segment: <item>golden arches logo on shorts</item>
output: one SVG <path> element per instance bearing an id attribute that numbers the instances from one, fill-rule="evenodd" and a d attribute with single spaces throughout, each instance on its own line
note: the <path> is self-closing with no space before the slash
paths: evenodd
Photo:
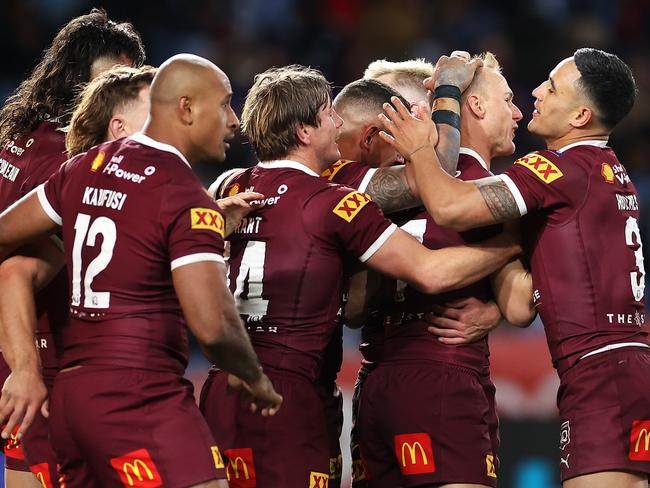
<path id="1" fill-rule="evenodd" d="M 218 447 L 219 446 L 211 446 L 211 451 L 215 465 L 216 469 L 221 469 L 225 467 L 223 460 L 223 458 Z"/>
<path id="2" fill-rule="evenodd" d="M 615 175 L 613 168 L 607 163 L 602 163 L 601 168 L 601 174 L 607 183 L 612 184 L 614 183 Z"/>
<path id="3" fill-rule="evenodd" d="M 190 208 L 191 226 L 192 229 L 204 229 L 211 230 L 217 233 L 222 237 L 224 237 L 224 220 L 222 215 L 218 211 L 208 208 Z"/>
<path id="4" fill-rule="evenodd" d="M 333 210 L 333 213 L 350 223 L 361 210 L 366 205 L 372 200 L 368 195 L 353 190 L 340 200 Z"/>
<path id="5" fill-rule="evenodd" d="M 53 488 L 54 486 L 51 480 L 48 463 L 42 463 L 34 465 L 30 465 L 30 469 L 43 488 Z"/>
<path id="6" fill-rule="evenodd" d="M 229 482 L 229 486 L 233 488 L 253 488 L 257 486 L 256 481 L 256 477 L 253 458 L 253 450 L 249 448 L 224 449 L 224 453 L 228 460 L 226 468 L 226 475 Z"/>
<path id="7" fill-rule="evenodd" d="M 522 165 L 530 170 L 540 179 L 545 183 L 549 184 L 563 176 L 562 172 L 556 165 L 546 158 L 536 153 L 532 153 L 522 158 L 516 160 L 514 164 Z"/>
<path id="8" fill-rule="evenodd" d="M 105 153 L 104 151 L 100 151 L 95 157 L 92 162 L 91 165 L 91 170 L 92 172 L 96 172 L 103 164 L 105 159 Z"/>
<path id="9" fill-rule="evenodd" d="M 329 475 L 322 473 L 312 471 L 310 474 L 310 479 L 309 488 L 328 488 L 329 484 Z"/>
<path id="10" fill-rule="evenodd" d="M 635 420 L 632 424 L 630 439 L 629 459 L 636 461 L 650 461 L 650 420 Z"/>
<path id="11" fill-rule="evenodd" d="M 352 162 L 353 161 L 347 160 L 339 160 L 334 163 L 320 175 L 330 181 L 332 181 L 335 176 L 343 167 Z"/>
<path id="12" fill-rule="evenodd" d="M 487 476 L 490 477 L 497 478 L 495 461 L 494 459 L 494 455 L 492 454 L 487 454 L 486 457 L 486 462 Z"/>
<path id="13" fill-rule="evenodd" d="M 407 475 L 430 473 L 435 472 L 435 465 L 430 436 L 426 433 L 411 433 L 398 435 L 394 436 L 394 446 L 395 452 L 402 474 Z"/>
<path id="14" fill-rule="evenodd" d="M 111 458 L 110 463 L 117 472 L 124 487 L 155 488 L 163 486 L 162 480 L 156 466 L 147 450 L 143 448 L 126 454 L 116 458 Z"/>

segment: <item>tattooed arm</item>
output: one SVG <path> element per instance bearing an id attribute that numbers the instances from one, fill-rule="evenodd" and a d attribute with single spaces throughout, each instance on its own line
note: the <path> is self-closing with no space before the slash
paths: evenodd
<path id="1" fill-rule="evenodd" d="M 466 182 L 458 180 L 448 175 L 441 167 L 433 144 L 422 145 L 422 141 L 435 140 L 435 126 L 429 118 L 411 114 L 399 100 L 393 100 L 394 108 L 388 108 L 383 119 L 384 125 L 391 133 L 381 131 L 379 136 L 395 147 L 400 153 L 407 155 L 414 170 L 424 205 L 438 224 L 460 231 L 514 219 L 522 215 L 511 191 L 503 180 L 497 176 Z"/>
<path id="2" fill-rule="evenodd" d="M 365 191 L 372 198 L 374 202 L 378 204 L 385 214 L 389 214 L 421 205 L 421 201 L 419 197 L 414 194 L 409 183 L 405 166 L 395 166 L 377 169 L 370 181 Z"/>

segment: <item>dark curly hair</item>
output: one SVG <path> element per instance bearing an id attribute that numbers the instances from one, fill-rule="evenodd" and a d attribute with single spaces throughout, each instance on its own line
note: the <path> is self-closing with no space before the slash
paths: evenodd
<path id="1" fill-rule="evenodd" d="M 106 12 L 100 9 L 93 9 L 90 13 L 74 18 L 63 27 L 56 36 L 29 78 L 25 80 L 7 100 L 5 105 L 0 111 L 0 144 L 4 145 L 8 141 L 33 130 L 40 122 L 49 118 L 59 118 L 62 124 L 67 124 L 79 85 L 89 81 L 92 63 L 99 58 L 127 56 L 137 66 L 142 66 L 145 55 L 141 38 L 130 23 L 117 23 L 109 19 Z"/>

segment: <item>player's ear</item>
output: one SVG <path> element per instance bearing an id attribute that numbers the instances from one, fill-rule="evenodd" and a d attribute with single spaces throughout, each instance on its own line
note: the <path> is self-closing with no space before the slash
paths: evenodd
<path id="1" fill-rule="evenodd" d="M 572 119 L 569 124 L 575 128 L 581 128 L 585 127 L 592 121 L 596 120 L 593 113 L 592 109 L 586 106 L 579 106 Z"/>
<path id="2" fill-rule="evenodd" d="M 302 123 L 297 126 L 296 131 L 296 136 L 298 140 L 304 145 L 309 145 L 310 141 L 311 132 L 310 127 Z"/>
<path id="3" fill-rule="evenodd" d="M 108 125 L 108 129 L 107 140 L 114 140 L 126 136 L 126 133 L 124 121 L 121 117 L 117 116 L 113 116 L 110 120 Z"/>
<path id="4" fill-rule="evenodd" d="M 376 125 L 372 125 L 372 124 L 365 127 L 362 133 L 362 137 L 360 141 L 360 147 L 365 151 L 369 151 L 372 141 L 374 137 L 378 137 L 378 134 L 380 130 Z"/>
<path id="5" fill-rule="evenodd" d="M 480 119 L 483 119 L 486 115 L 484 102 L 480 96 L 474 94 L 470 94 L 465 100 L 465 104 L 469 111 L 475 116 Z"/>
<path id="6" fill-rule="evenodd" d="M 192 100 L 186 96 L 182 96 L 178 101 L 177 108 L 177 112 L 181 120 L 187 125 L 192 125 L 194 116 L 192 109 Z"/>

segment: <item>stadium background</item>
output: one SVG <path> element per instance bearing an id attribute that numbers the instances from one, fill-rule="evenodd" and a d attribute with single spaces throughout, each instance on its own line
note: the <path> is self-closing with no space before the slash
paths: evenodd
<path id="1" fill-rule="evenodd" d="M 611 143 L 635 181 L 644 207 L 642 229 L 647 251 L 649 240 L 650 171 L 646 163 L 650 154 L 650 56 L 650 3 L 646 0 L 503 0 L 499 1 L 353 0 L 157 0 L 89 2 L 85 0 L 3 0 L 0 21 L 1 68 L 0 73 L 0 94 L 3 100 L 31 70 L 39 56 L 63 23 L 97 5 L 107 9 L 111 18 L 131 21 L 143 36 L 149 64 L 157 65 L 172 54 L 189 51 L 211 59 L 229 74 L 235 94 L 233 103 L 238 114 L 254 74 L 272 66 L 299 63 L 320 68 L 337 89 L 360 76 L 369 61 L 384 58 L 397 61 L 415 57 L 432 59 L 457 48 L 475 53 L 490 50 L 498 56 L 524 116 L 516 138 L 518 155 L 542 146 L 541 141 L 527 134 L 525 127 L 533 108 L 531 92 L 557 63 L 580 46 L 593 46 L 617 53 L 633 68 L 639 88 L 639 97 L 633 112 L 617 129 Z M 527 330 L 515 330 L 504 324 L 490 337 L 493 371 L 502 422 L 502 440 L 500 484 L 502 488 L 557 488 L 557 449 L 559 430 L 555 413 L 555 393 L 558 381 L 552 369 L 541 324 L 537 322 Z M 241 135 L 230 150 L 225 166 L 200 165 L 198 169 L 206 185 L 226 168 L 254 164 L 254 155 Z M 341 376 L 348 415 L 350 394 L 358 363 L 357 334 L 347 330 L 345 362 Z M 207 366 L 195 350 L 189 374 L 200 388 Z M 512 162 L 511 158 L 497 162 L 496 172 Z M 347 439 L 344 433 L 343 450 L 347 454 Z M 607 249 L 603 249 L 603 259 L 607 259 Z"/>

